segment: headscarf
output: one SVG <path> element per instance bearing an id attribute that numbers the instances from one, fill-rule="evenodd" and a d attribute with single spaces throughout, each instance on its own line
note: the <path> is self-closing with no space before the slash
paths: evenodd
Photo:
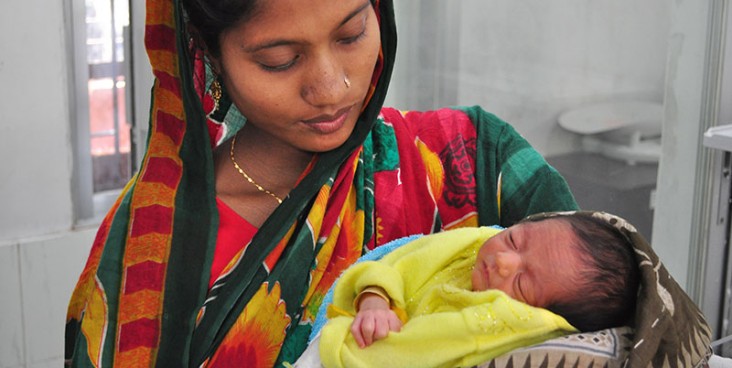
<path id="1" fill-rule="evenodd" d="M 396 45 L 396 34 L 391 0 L 371 0 L 381 28 L 381 47 L 367 102 L 349 139 L 338 148 L 318 156 L 298 185 L 260 228 L 248 247 L 258 252 L 239 258 L 239 262 L 209 293 L 208 280 L 218 229 L 212 148 L 226 136 L 227 128 L 205 118 L 212 99 L 205 88 L 209 83 L 200 55 L 191 48 L 180 0 L 148 0 L 145 43 L 155 76 L 147 150 L 139 171 L 127 186 L 101 225 L 86 265 L 71 300 L 67 316 L 66 353 L 67 365 L 197 366 L 216 363 L 217 354 L 224 358 L 228 348 L 236 344 L 257 344 L 265 352 L 256 365 L 265 366 L 299 356 L 309 332 L 307 303 L 317 307 L 317 289 L 326 289 L 333 280 L 322 279 L 328 266 L 328 274 L 336 274 L 357 258 L 373 224 L 362 213 L 371 201 L 365 191 L 345 191 L 345 195 L 332 196 L 338 185 L 350 186 L 363 169 L 354 164 L 350 170 L 337 171 L 346 162 L 358 162 L 361 145 L 371 130 L 384 100 L 392 69 Z M 328 222 L 321 213 L 337 206 L 354 208 L 355 218 Z M 237 339 L 237 329 L 250 325 L 260 326 L 263 335 Z M 347 244 L 356 244 L 357 250 L 333 249 L 341 237 L 355 237 Z M 341 264 L 331 264 L 334 251 L 339 253 Z M 269 320 L 273 315 L 280 316 L 278 324 Z M 277 327 L 286 332 L 286 336 L 278 336 Z"/>

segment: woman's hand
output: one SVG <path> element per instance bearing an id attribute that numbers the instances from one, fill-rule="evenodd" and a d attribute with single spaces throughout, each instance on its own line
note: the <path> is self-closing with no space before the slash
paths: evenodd
<path id="1" fill-rule="evenodd" d="M 385 338 L 390 331 L 400 331 L 402 324 L 396 314 L 391 310 L 388 302 L 378 295 L 368 294 L 362 297 L 359 303 L 359 310 L 351 326 L 351 331 L 359 347 L 363 348 L 371 345 L 374 341 Z"/>

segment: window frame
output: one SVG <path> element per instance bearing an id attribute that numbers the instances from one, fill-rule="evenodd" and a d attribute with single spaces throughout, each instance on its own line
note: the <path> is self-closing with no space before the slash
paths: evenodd
<path id="1" fill-rule="evenodd" d="M 94 180 L 91 150 L 90 115 L 90 106 L 88 85 L 89 75 L 87 56 L 86 4 L 84 0 L 68 0 L 65 9 L 67 13 L 67 39 L 69 46 L 68 61 L 71 66 L 69 73 L 69 91 L 71 134 L 73 164 L 71 181 L 72 187 L 73 223 L 76 228 L 98 224 L 109 210 L 121 192 L 122 188 L 94 193 Z M 135 88 L 135 86 L 151 86 L 154 80 L 144 47 L 145 0 L 127 0 L 128 4 L 130 20 L 129 26 L 123 31 L 124 43 L 124 61 L 122 65 L 126 85 L 125 92 L 125 111 L 132 128 L 130 139 L 130 172 L 134 175 L 143 157 L 147 133 L 147 126 L 150 97 L 149 88 Z"/>

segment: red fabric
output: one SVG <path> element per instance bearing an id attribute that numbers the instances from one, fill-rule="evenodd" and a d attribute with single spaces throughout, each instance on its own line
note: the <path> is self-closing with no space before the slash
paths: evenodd
<path id="1" fill-rule="evenodd" d="M 165 269 L 163 264 L 151 261 L 146 261 L 129 267 L 125 275 L 124 294 L 130 294 L 142 290 L 147 290 L 162 291 L 164 282 Z"/>
<path id="2" fill-rule="evenodd" d="M 158 111 L 157 116 L 158 120 L 158 124 L 155 128 L 157 132 L 169 137 L 176 145 L 180 145 L 182 142 L 184 133 L 179 127 L 184 124 L 182 120 L 163 111 Z"/>
<path id="3" fill-rule="evenodd" d="M 211 288 L 216 279 L 220 276 L 223 270 L 238 252 L 246 247 L 254 236 L 258 229 L 243 218 L 218 198 L 216 198 L 217 206 L 219 214 L 219 226 L 216 245 L 213 258 L 209 283 L 209 288 Z"/>
<path id="4" fill-rule="evenodd" d="M 131 237 L 136 237 L 146 235 L 151 233 L 155 233 L 168 235 L 172 233 L 172 222 L 173 212 L 172 208 L 156 204 L 138 208 L 134 210 L 133 220 L 131 224 L 131 228 L 130 233 Z M 141 221 L 134 221 L 134 219 L 145 219 Z"/>
<path id="5" fill-rule="evenodd" d="M 466 114 L 449 109 L 425 112 L 403 112 L 385 107 L 382 111 L 383 118 L 393 130 L 397 143 L 391 151 L 398 151 L 399 166 L 394 169 L 374 172 L 375 193 L 376 235 L 376 247 L 398 238 L 415 234 L 425 234 L 441 230 L 470 225 L 477 226 L 477 207 L 475 191 L 475 155 L 476 133 L 474 125 Z M 439 215 L 440 225 L 436 230 L 436 219 Z M 474 154 L 467 157 L 466 152 Z M 368 248 L 373 249 L 373 242 Z"/>
<path id="6" fill-rule="evenodd" d="M 119 351 L 123 352 L 142 347 L 153 348 L 157 346 L 158 339 L 160 330 L 158 321 L 155 319 L 140 318 L 124 324 L 120 325 L 119 334 Z"/>
<path id="7" fill-rule="evenodd" d="M 149 53 L 152 50 L 160 50 L 167 51 L 171 49 L 171 45 L 176 45 L 176 36 L 175 29 L 167 24 L 148 24 L 146 27 L 146 33 L 155 35 L 155 37 L 145 37 L 145 46 Z"/>
<path id="8" fill-rule="evenodd" d="M 149 157 L 150 164 L 155 166 L 156 170 L 146 170 L 143 174 L 142 181 L 153 183 L 160 183 L 174 190 L 176 184 L 182 175 L 182 167 L 172 159 L 167 157 Z"/>

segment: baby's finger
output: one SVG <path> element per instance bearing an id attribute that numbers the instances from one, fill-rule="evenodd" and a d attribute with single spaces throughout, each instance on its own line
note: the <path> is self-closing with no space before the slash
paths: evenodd
<path id="1" fill-rule="evenodd" d="M 394 315 L 389 318 L 388 322 L 390 331 L 398 332 L 401 330 L 402 324 L 401 320 L 399 320 L 399 318 Z"/>
<path id="2" fill-rule="evenodd" d="M 386 338 L 390 330 L 390 324 L 388 320 L 389 319 L 383 319 L 378 321 L 380 323 L 377 323 L 374 330 L 373 337 L 374 341 Z"/>
<path id="3" fill-rule="evenodd" d="M 361 332 L 361 325 L 363 318 L 359 315 L 357 315 L 353 322 L 351 326 L 351 332 L 358 346 L 362 348 L 366 346 L 365 343 L 363 336 Z"/>
<path id="4" fill-rule="evenodd" d="M 376 328 L 375 321 L 372 315 L 367 318 L 363 318 L 361 322 L 361 333 L 363 338 L 364 346 L 368 346 L 372 344 L 374 340 L 374 333 Z"/>
<path id="5" fill-rule="evenodd" d="M 376 328 L 375 321 L 371 315 L 370 318 L 366 318 L 362 324 L 362 333 L 365 347 L 371 345 L 374 341 L 374 335 Z"/>

